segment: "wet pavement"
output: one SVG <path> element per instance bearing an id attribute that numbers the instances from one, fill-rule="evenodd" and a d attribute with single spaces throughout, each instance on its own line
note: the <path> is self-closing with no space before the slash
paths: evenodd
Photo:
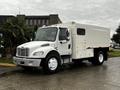
<path id="1" fill-rule="evenodd" d="M 4 66 L 6 67 L 0 66 L 0 77 L 4 76 L 8 74 L 13 73 L 19 70 L 21 69 L 17 67 L 8 67 Z"/>
<path id="2" fill-rule="evenodd" d="M 120 57 L 118 58 L 112 58 L 110 59 L 101 66 L 94 66 L 87 62 L 84 63 L 78 66 L 71 65 L 69 66 L 65 66 L 63 69 L 63 70 L 56 74 L 52 75 L 45 75 L 41 72 L 43 71 L 35 70 L 31 71 L 31 72 L 20 69 L 12 74 L 7 76 L 3 77 L 0 78 L 0 90 L 120 90 Z"/>

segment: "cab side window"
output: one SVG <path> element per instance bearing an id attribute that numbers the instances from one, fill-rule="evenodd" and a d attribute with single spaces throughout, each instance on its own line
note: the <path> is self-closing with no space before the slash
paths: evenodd
<path id="1" fill-rule="evenodd" d="M 69 32 L 68 34 L 68 29 L 66 28 L 60 28 L 59 36 L 59 40 L 66 40 L 69 35 L 68 36 Z"/>
<path id="2" fill-rule="evenodd" d="M 77 28 L 77 35 L 85 35 L 85 29 L 81 28 Z"/>

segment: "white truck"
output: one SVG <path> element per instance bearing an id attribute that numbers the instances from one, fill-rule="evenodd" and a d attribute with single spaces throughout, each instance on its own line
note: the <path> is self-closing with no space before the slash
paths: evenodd
<path id="1" fill-rule="evenodd" d="M 91 62 L 92 64 L 97 65 L 101 65 L 105 61 L 108 59 L 107 52 L 109 51 L 110 41 L 110 30 L 107 28 L 96 26 L 92 25 L 80 24 L 73 22 L 69 23 L 65 23 L 53 25 L 49 26 L 41 27 L 37 30 L 35 39 L 33 41 L 29 42 L 28 42 L 17 47 L 16 55 L 14 58 L 14 62 L 15 64 L 24 68 L 27 69 L 31 67 L 42 67 L 45 72 L 49 73 L 53 73 L 58 72 L 62 64 L 71 62 L 75 62 L 76 63 L 78 61 L 87 60 Z"/>

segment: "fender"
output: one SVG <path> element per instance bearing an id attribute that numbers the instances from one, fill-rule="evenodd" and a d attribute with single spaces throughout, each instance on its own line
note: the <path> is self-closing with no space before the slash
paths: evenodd
<path id="1" fill-rule="evenodd" d="M 55 48 L 50 46 L 46 47 L 41 47 L 35 50 L 31 53 L 30 57 L 35 58 L 45 58 L 48 54 L 48 53 L 52 51 L 56 51 L 57 52 Z M 38 56 L 34 56 L 34 53 L 37 52 L 42 52 L 40 51 L 45 52 L 43 54 Z"/>

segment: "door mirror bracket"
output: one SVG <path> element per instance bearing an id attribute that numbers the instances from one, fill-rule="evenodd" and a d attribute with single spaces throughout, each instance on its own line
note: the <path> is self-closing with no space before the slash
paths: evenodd
<path id="1" fill-rule="evenodd" d="M 60 43 L 63 44 L 67 43 L 67 40 L 61 40 Z"/>

